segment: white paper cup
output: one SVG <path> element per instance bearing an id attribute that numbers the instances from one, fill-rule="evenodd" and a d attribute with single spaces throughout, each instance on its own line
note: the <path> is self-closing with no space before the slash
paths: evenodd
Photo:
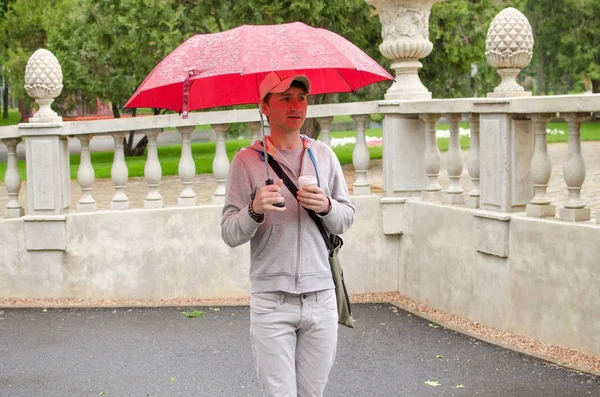
<path id="1" fill-rule="evenodd" d="M 301 190 L 304 186 L 317 185 L 317 179 L 315 176 L 307 175 L 305 176 L 300 176 L 298 179 L 298 186 Z"/>

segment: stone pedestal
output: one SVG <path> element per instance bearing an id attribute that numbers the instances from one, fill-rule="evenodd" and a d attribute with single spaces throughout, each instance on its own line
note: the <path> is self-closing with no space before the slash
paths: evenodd
<path id="1" fill-rule="evenodd" d="M 370 195 L 371 193 L 371 189 L 370 184 L 362 185 L 357 185 L 356 182 L 353 186 L 353 196 Z"/>
<path id="2" fill-rule="evenodd" d="M 4 211 L 4 217 L 5 219 L 16 218 L 22 217 L 24 214 L 24 209 L 23 207 L 20 207 L 16 208 L 6 208 Z"/>
<path id="3" fill-rule="evenodd" d="M 508 212 L 519 212 L 524 211 L 533 194 L 533 184 L 531 178 L 531 163 L 534 147 L 534 138 L 532 121 L 526 120 L 518 120 L 505 113 L 487 113 L 480 116 L 482 133 L 480 138 L 481 160 L 480 166 L 481 172 L 481 209 L 486 210 Z M 496 106 L 503 107 L 503 103 Z"/>
<path id="4" fill-rule="evenodd" d="M 32 123 L 30 124 L 20 124 L 21 135 L 25 138 L 26 146 L 28 207 L 27 216 L 23 218 L 25 222 L 25 240 L 27 250 L 65 250 L 65 226 L 66 218 L 63 214 L 69 211 L 71 198 L 70 193 L 70 171 L 68 141 L 65 137 L 59 135 L 62 128 L 62 123 Z"/>
<path id="5" fill-rule="evenodd" d="M 68 211 L 70 206 L 70 161 L 67 138 L 60 135 L 62 128 L 62 123 L 49 123 L 31 124 L 20 124 L 19 128 L 26 143 L 27 179 L 28 193 L 28 215 L 57 215 Z"/>
<path id="6" fill-rule="evenodd" d="M 464 204 L 465 200 L 465 195 L 461 193 L 454 193 L 442 192 L 442 202 L 445 204 L 456 205 L 460 205 Z"/>
<path id="7" fill-rule="evenodd" d="M 465 204 L 468 208 L 472 208 L 475 209 L 480 208 L 480 196 L 471 196 L 469 195 L 465 197 Z"/>
<path id="8" fill-rule="evenodd" d="M 526 212 L 527 216 L 542 218 L 543 217 L 554 217 L 556 212 L 556 208 L 554 205 L 546 204 L 527 204 L 526 208 Z"/>
<path id="9" fill-rule="evenodd" d="M 569 208 L 563 208 L 559 209 L 559 219 L 564 221 L 575 222 L 587 221 L 591 219 L 591 213 L 590 208 L 579 208 L 575 209 Z"/>
<path id="10" fill-rule="evenodd" d="M 57 59 L 51 52 L 44 49 L 38 49 L 27 62 L 25 73 L 25 87 L 28 93 L 40 107 L 28 123 L 19 124 L 18 128 L 26 143 L 28 206 L 27 216 L 23 218 L 25 229 L 25 242 L 27 250 L 66 250 L 66 217 L 62 214 L 69 211 L 71 199 L 70 194 L 70 160 L 67 137 L 62 135 L 62 118 L 53 111 L 50 105 L 62 90 L 62 71 Z"/>
<path id="11" fill-rule="evenodd" d="M 422 190 L 421 197 L 423 201 L 434 202 L 441 202 L 442 200 L 442 192 L 438 190 L 439 191 L 425 191 L 427 190 L 423 191 Z"/>
<path id="12" fill-rule="evenodd" d="M 427 178 L 424 161 L 425 141 L 425 124 L 415 116 L 393 113 L 398 106 L 391 103 L 381 103 L 381 109 L 384 114 L 383 127 L 383 161 L 385 196 L 410 197 L 421 196 L 421 192 L 427 187 Z"/>

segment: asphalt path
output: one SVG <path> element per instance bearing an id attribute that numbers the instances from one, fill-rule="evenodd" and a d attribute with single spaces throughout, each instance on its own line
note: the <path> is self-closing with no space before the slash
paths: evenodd
<path id="1" fill-rule="evenodd" d="M 261 396 L 253 365 L 248 335 L 249 309 L 245 307 L 186 307 L 95 309 L 0 309 L 0 397 L 60 396 L 65 397 L 134 397 L 219 396 L 236 397 Z M 600 396 L 600 377 L 565 369 L 446 329 L 388 304 L 360 304 L 353 307 L 357 329 L 340 328 L 337 358 L 325 393 L 325 397 L 467 396 L 504 397 L 559 397 Z M 181 313 L 195 310 L 204 312 L 202 316 L 189 318 Z"/>

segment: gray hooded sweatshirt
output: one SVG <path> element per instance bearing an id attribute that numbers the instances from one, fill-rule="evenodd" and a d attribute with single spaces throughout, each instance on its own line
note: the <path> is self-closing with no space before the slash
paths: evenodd
<path id="1" fill-rule="evenodd" d="M 285 201 L 286 210 L 282 212 L 268 212 L 261 223 L 255 222 L 248 213 L 248 205 L 258 189 L 265 185 L 266 175 L 262 144 L 257 140 L 253 145 L 240 151 L 235 155 L 230 168 L 221 223 L 221 237 L 231 248 L 251 241 L 251 257 L 250 276 L 252 293 L 278 291 L 293 293 L 302 293 L 334 288 L 329 264 L 327 247 L 317 227 L 306 211 L 284 185 L 280 188 Z M 331 200 L 331 212 L 321 217 L 328 232 L 341 235 L 353 224 L 355 209 L 350 202 L 348 190 L 339 161 L 329 146 L 301 135 L 305 147 L 300 174 L 317 176 L 320 186 Z M 273 146 L 268 144 L 269 152 L 295 184 L 298 178 L 283 155 Z M 277 183 L 278 177 L 271 168 L 268 175 Z M 319 173 L 310 157 L 310 152 L 314 157 Z"/>

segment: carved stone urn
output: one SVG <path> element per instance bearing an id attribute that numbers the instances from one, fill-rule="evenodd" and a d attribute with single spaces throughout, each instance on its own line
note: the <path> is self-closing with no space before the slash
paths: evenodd
<path id="1" fill-rule="evenodd" d="M 501 84 L 495 88 L 493 93 L 488 93 L 487 97 L 531 96 L 531 92 L 527 92 L 516 82 L 516 78 L 522 68 L 526 67 L 532 59 L 534 41 L 531 26 L 526 18 L 520 11 L 511 7 L 503 10 L 494 18 L 488 30 L 486 42 L 486 59 L 491 66 L 497 68 L 497 72 L 502 78 Z"/>
<path id="2" fill-rule="evenodd" d="M 58 122 L 62 121 L 62 117 L 58 116 L 50 107 L 55 98 L 62 92 L 63 86 L 62 82 L 63 78 L 61 67 L 56 57 L 49 51 L 45 49 L 37 49 L 29 59 L 26 66 L 25 75 L 25 88 L 30 96 L 34 99 L 39 106 L 39 109 L 30 120 L 30 122 Z"/>
<path id="3" fill-rule="evenodd" d="M 419 79 L 418 70 L 423 66 L 418 60 L 425 57 L 432 51 L 433 45 L 429 40 L 429 18 L 432 5 L 444 0 L 365 0 L 377 9 L 382 26 L 382 34 L 383 42 L 379 47 L 382 54 L 393 62 L 391 66 L 396 72 L 395 81 L 385 95 L 385 100 L 422 99 L 431 99 L 431 94 Z"/>

